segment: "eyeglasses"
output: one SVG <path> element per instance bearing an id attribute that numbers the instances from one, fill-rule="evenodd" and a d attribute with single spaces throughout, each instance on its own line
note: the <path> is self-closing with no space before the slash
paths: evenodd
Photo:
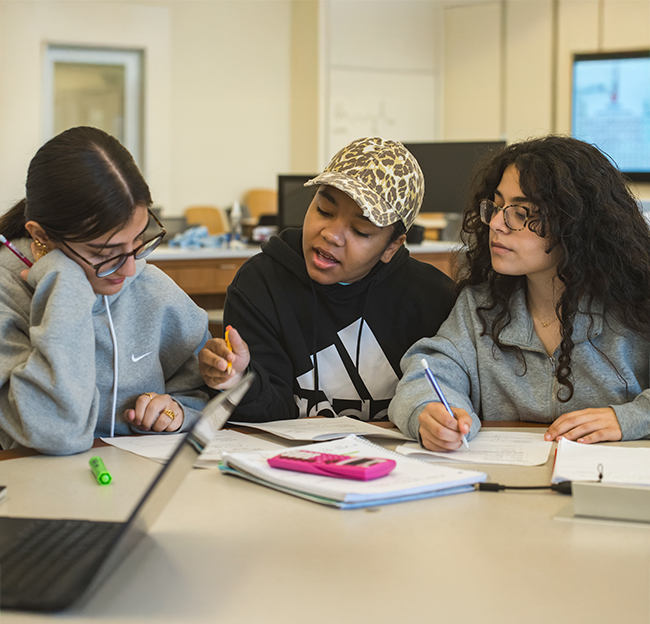
<path id="1" fill-rule="evenodd" d="M 75 251 L 67 244 L 63 241 L 60 242 L 72 253 L 94 269 L 97 277 L 101 278 L 109 276 L 121 268 L 126 262 L 128 258 L 132 256 L 136 259 L 141 259 L 147 256 L 160 245 L 166 233 L 162 224 L 155 215 L 147 208 L 149 214 L 155 221 L 162 231 L 157 235 L 136 248 L 132 252 L 117 255 L 97 264 L 92 263 Z"/>
<path id="2" fill-rule="evenodd" d="M 489 225 L 491 221 L 499 211 L 503 211 L 504 220 L 505 224 L 510 230 L 517 231 L 523 230 L 529 222 L 531 216 L 528 208 L 518 205 L 511 205 L 503 207 L 498 206 L 496 203 L 489 199 L 484 199 L 479 202 L 480 215 L 481 221 L 487 225 Z"/>

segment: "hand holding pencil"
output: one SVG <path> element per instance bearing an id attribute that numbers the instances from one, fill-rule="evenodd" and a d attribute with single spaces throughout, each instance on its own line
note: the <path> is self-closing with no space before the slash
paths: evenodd
<path id="1" fill-rule="evenodd" d="M 224 338 L 216 338 L 209 340 L 199 354 L 199 368 L 205 382 L 209 387 L 220 390 L 231 388 L 242 376 L 250 363 L 250 353 L 246 343 L 232 326 L 227 326 Z"/>
<path id="2" fill-rule="evenodd" d="M 232 353 L 232 345 L 230 342 L 229 337 L 229 333 L 233 327 L 229 326 L 226 330 L 224 338 L 227 347 Z M 227 366 L 227 371 L 228 375 L 232 375 L 232 363 L 229 359 Z"/>

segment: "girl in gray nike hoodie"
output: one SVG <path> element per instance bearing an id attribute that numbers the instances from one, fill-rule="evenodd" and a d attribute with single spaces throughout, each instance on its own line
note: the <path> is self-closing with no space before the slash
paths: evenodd
<path id="1" fill-rule="evenodd" d="M 400 362 L 404 374 L 389 408 L 389 418 L 408 435 L 419 436 L 424 446 L 433 450 L 453 450 L 461 446 L 461 432 L 470 438 L 480 429 L 481 421 L 512 420 L 548 423 L 547 441 L 561 436 L 584 443 L 637 439 L 650 434 L 650 230 L 623 176 L 597 147 L 568 137 L 550 136 L 507 146 L 490 158 L 476 175 L 470 208 L 463 217 L 463 236 L 468 248 L 466 267 L 458 286 L 460 295 L 450 315 L 435 337 L 423 338 L 413 345 Z M 424 376 L 423 358 L 435 374 L 456 418 L 451 417 L 439 402 Z"/>
<path id="2" fill-rule="evenodd" d="M 6 449 L 19 444 L 45 453 L 60 455 L 84 451 L 92 446 L 94 437 L 145 431 L 177 432 L 191 423 L 208 400 L 198 368 L 197 353 L 209 337 L 207 315 L 169 278 L 143 259 L 162 241 L 165 231 L 149 210 L 151 199 L 149 190 L 130 154 L 117 140 L 98 129 L 81 127 L 68 130 L 43 145 L 29 165 L 25 199 L 0 218 L 0 232 L 22 252 L 28 262 L 20 259 L 8 248 L 0 246 L 0 332 L 3 340 L 0 361 L 0 446 Z M 154 237 L 144 237 L 152 217 L 161 229 Z"/>

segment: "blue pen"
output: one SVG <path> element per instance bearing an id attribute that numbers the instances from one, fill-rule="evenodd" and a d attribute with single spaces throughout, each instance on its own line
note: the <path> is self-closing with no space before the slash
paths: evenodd
<path id="1" fill-rule="evenodd" d="M 433 387 L 440 400 L 447 410 L 450 415 L 455 418 L 455 417 L 447 401 L 432 372 L 428 366 L 427 362 L 424 358 L 420 360 L 425 372 L 426 376 Z M 462 435 L 462 442 L 468 451 L 469 450 L 469 446 L 464 434 L 460 434 Z"/>

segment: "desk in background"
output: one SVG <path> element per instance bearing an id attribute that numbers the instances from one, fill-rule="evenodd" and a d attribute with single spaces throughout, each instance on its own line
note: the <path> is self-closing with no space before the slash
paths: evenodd
<path id="1" fill-rule="evenodd" d="M 162 246 L 153 251 L 146 260 L 159 268 L 172 278 L 198 305 L 208 311 L 212 336 L 222 336 L 223 310 L 227 288 L 234 278 L 238 270 L 247 259 L 260 252 L 259 245 L 238 249 L 206 248 L 191 250 Z"/>
<path id="2" fill-rule="evenodd" d="M 650 613 L 650 527 L 610 522 L 553 520 L 571 499 L 550 491 L 475 492 L 362 510 L 339 511 L 212 471 L 196 469 L 188 476 L 155 524 L 152 532 L 85 604 L 54 618 L 37 614 L 2 613 L 1 624 L 70 624 L 143 622 L 197 624 L 332 624 L 431 624 L 438 621 L 447 624 L 613 624 L 647 624 Z M 100 451 L 115 480 L 109 487 L 97 486 L 88 468 L 88 459 L 97 450 L 68 457 L 32 456 L 0 462 L 0 480 L 8 486 L 8 496 L 0 511 L 4 515 L 124 519 L 159 466 L 153 462 L 109 446 Z M 549 483 L 553 458 L 540 467 L 482 466 L 492 480 L 517 486 Z"/>
<path id="3" fill-rule="evenodd" d="M 158 267 L 171 277 L 199 306 L 209 311 L 213 335 L 221 335 L 222 312 L 227 288 L 233 279 L 237 271 L 246 260 L 260 251 L 258 246 L 238 250 L 210 248 L 191 250 L 161 246 L 152 252 L 147 261 Z M 408 247 L 412 257 L 435 266 L 448 275 L 453 276 L 455 252 L 459 248 L 459 243 L 445 242 L 426 242 L 420 245 L 412 245 Z"/>

